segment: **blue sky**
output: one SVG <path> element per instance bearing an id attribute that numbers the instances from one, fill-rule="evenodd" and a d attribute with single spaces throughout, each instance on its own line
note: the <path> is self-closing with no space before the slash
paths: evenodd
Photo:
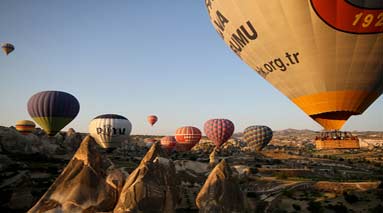
<path id="1" fill-rule="evenodd" d="M 0 105 L 0 125 L 9 126 L 21 119 L 30 119 L 26 107 L 29 97 L 35 93 L 44 90 L 59 90 L 68 92 L 76 96 L 80 102 L 81 107 L 79 115 L 65 128 L 72 127 L 79 131 L 87 131 L 87 127 L 91 119 L 99 114 L 112 113 L 120 114 L 128 118 L 133 124 L 133 134 L 173 134 L 178 126 L 191 125 L 202 128 L 205 121 L 212 118 L 227 118 L 233 121 L 238 133 L 251 124 L 267 125 L 276 130 L 290 128 L 321 130 L 320 126 L 313 121 L 283 95 L 264 80 L 234 54 L 225 44 L 218 35 L 211 24 L 203 1 L 172 1 L 168 0 L 158 1 L 143 0 L 139 1 L 43 1 L 39 0 L 33 1 L 3 0 L 1 4 L 0 21 L 0 42 L 10 42 L 15 44 L 16 49 L 10 56 L 0 55 L 0 86 L 2 103 Z M 383 101 L 381 96 L 364 114 L 350 118 L 343 129 L 348 130 L 383 130 Z M 160 120 L 153 128 L 148 125 L 145 117 L 150 114 L 157 114 Z"/>

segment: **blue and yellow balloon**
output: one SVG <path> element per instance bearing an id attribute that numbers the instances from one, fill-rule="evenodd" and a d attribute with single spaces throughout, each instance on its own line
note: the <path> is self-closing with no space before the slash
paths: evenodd
<path id="1" fill-rule="evenodd" d="M 59 91 L 44 91 L 35 94 L 29 99 L 28 104 L 28 111 L 30 115 L 36 123 L 40 125 L 49 136 L 53 136 L 63 128 L 75 118 L 79 112 L 80 106 L 78 100 L 72 95 L 68 93 Z"/>

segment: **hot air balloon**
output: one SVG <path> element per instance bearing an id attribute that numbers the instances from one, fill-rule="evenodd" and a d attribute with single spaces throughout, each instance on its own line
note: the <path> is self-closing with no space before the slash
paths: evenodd
<path id="1" fill-rule="evenodd" d="M 161 137 L 160 145 L 161 143 L 161 147 L 169 152 L 173 150 L 175 147 L 177 142 L 174 136 L 166 136 L 162 138 Z"/>
<path id="2" fill-rule="evenodd" d="M 9 43 L 3 43 L 1 46 L 1 47 L 6 55 L 8 55 L 13 51 L 14 51 L 15 48 L 14 45 L 13 45 Z"/>
<path id="3" fill-rule="evenodd" d="M 254 126 L 250 126 L 245 129 L 243 138 L 248 144 L 248 145 L 256 147 L 257 151 L 259 151 L 261 150 L 269 143 L 273 136 L 273 132 L 269 127 L 265 126 L 260 126 L 256 125 Z"/>
<path id="4" fill-rule="evenodd" d="M 152 126 L 156 123 L 158 119 L 157 116 L 153 115 L 149 115 L 147 118 L 148 123 Z"/>
<path id="5" fill-rule="evenodd" d="M 236 54 L 266 80 L 284 94 L 307 114 L 327 130 L 337 130 L 341 128 L 350 116 L 362 114 L 382 93 L 383 89 L 383 2 L 376 0 L 367 1 L 349 0 L 312 0 L 290 1 L 271 0 L 265 1 L 243 0 L 238 1 L 226 0 L 213 1 L 207 0 L 206 5 L 212 24 L 221 37 L 232 50 Z"/>
<path id="6" fill-rule="evenodd" d="M 211 119 L 207 121 L 206 121 L 204 125 L 204 131 L 207 137 L 211 140 L 212 140 L 216 147 L 219 147 L 229 139 L 232 135 L 234 131 L 234 125 L 230 120 L 226 119 Z"/>
<path id="7" fill-rule="evenodd" d="M 147 138 L 143 140 L 145 141 L 144 142 L 146 146 L 147 147 L 151 147 L 151 145 L 158 141 L 157 139 L 153 138 Z"/>
<path id="8" fill-rule="evenodd" d="M 120 146 L 122 142 L 127 141 L 131 132 L 132 126 L 129 120 L 121 115 L 113 114 L 104 114 L 96 117 L 90 122 L 89 127 L 89 133 L 102 148 L 108 149 L 112 149 Z"/>
<path id="9" fill-rule="evenodd" d="M 191 126 L 185 126 L 177 129 L 175 134 L 175 138 L 177 142 L 176 146 L 176 150 L 179 151 L 187 151 L 193 148 L 200 140 L 202 136 L 201 132 L 198 128 Z"/>
<path id="10" fill-rule="evenodd" d="M 74 119 L 77 115 L 79 111 L 80 107 L 78 100 L 72 95 L 68 93 L 59 91 L 45 91 L 34 94 L 29 100 L 28 103 L 28 111 L 30 115 L 36 123 L 40 125 L 49 136 L 53 136 L 63 128 Z"/>
<path id="11" fill-rule="evenodd" d="M 34 131 L 35 130 L 35 126 L 36 126 L 34 122 L 29 120 L 21 120 L 16 122 L 16 126 L 15 126 L 17 131 L 24 135 L 26 135 Z"/>

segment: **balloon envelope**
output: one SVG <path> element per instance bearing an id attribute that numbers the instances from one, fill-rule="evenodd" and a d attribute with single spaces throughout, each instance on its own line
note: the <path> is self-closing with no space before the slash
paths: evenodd
<path id="1" fill-rule="evenodd" d="M 245 62 L 266 80 L 284 94 L 307 114 L 326 129 L 340 129 L 350 116 L 361 114 L 383 93 L 383 18 L 382 1 L 332 0 L 312 0 L 292 1 L 270 0 L 265 1 L 245 0 L 223 0 L 215 1 L 207 0 L 206 5 L 213 25 L 226 44 Z"/>
<path id="2" fill-rule="evenodd" d="M 5 43 L 1 45 L 1 47 L 4 53 L 7 55 L 13 51 L 14 51 L 15 48 L 14 45 L 13 45 L 9 43 Z"/>
<path id="3" fill-rule="evenodd" d="M 129 120 L 121 115 L 111 114 L 103 114 L 105 115 L 100 115 L 96 117 L 90 122 L 89 127 L 89 132 L 90 134 L 102 148 L 115 148 L 121 145 L 121 143 L 128 140 L 131 132 L 132 126 Z"/>
<path id="4" fill-rule="evenodd" d="M 80 107 L 78 100 L 72 95 L 68 93 L 59 91 L 44 91 L 35 94 L 29 99 L 28 104 L 28 111 L 33 120 L 41 126 L 48 135 L 53 136 L 63 128 L 74 119 L 77 115 L 79 111 Z"/>
<path id="5" fill-rule="evenodd" d="M 144 139 L 144 142 L 147 143 L 154 143 L 158 141 L 157 139 L 153 138 L 148 138 Z"/>
<path id="6" fill-rule="evenodd" d="M 269 127 L 265 126 L 260 126 L 256 125 L 254 126 L 250 126 L 245 129 L 243 139 L 251 146 L 255 146 L 258 151 L 262 150 L 265 146 L 269 143 L 273 136 L 273 132 Z"/>
<path id="7" fill-rule="evenodd" d="M 201 131 L 197 128 L 192 126 L 183 126 L 185 127 L 181 127 L 176 130 L 175 138 L 177 142 L 177 148 L 176 146 L 177 151 L 187 151 L 193 148 L 200 140 L 202 136 L 202 135 Z"/>
<path id="8" fill-rule="evenodd" d="M 26 135 L 34 131 L 35 130 L 35 126 L 36 126 L 34 122 L 29 120 L 21 120 L 16 122 L 16 126 L 15 127 L 17 131 L 24 135 Z"/>
<path id="9" fill-rule="evenodd" d="M 152 126 L 157 122 L 158 118 L 157 116 L 153 115 L 149 115 L 147 118 L 148 123 Z"/>
<path id="10" fill-rule="evenodd" d="M 226 119 L 211 119 L 207 121 L 206 121 L 204 125 L 204 131 L 207 137 L 211 140 L 212 140 L 216 147 L 219 147 L 229 139 L 232 135 L 234 131 L 234 125 L 230 120 Z"/>
<path id="11" fill-rule="evenodd" d="M 144 140 L 145 146 L 147 147 L 151 147 L 151 145 L 152 145 L 159 140 L 155 139 L 156 138 L 147 138 L 145 139 Z"/>
<path id="12" fill-rule="evenodd" d="M 166 136 L 162 138 L 160 142 L 162 148 L 168 151 L 172 151 L 176 145 L 177 142 L 174 136 Z"/>

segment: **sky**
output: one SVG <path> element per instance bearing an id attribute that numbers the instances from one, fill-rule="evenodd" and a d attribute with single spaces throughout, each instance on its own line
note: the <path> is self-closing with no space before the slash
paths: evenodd
<path id="1" fill-rule="evenodd" d="M 38 92 L 46 90 L 56 90 L 65 91 L 72 94 L 79 100 L 81 109 L 78 115 L 64 130 L 73 127 L 76 131 L 87 132 L 89 122 L 97 115 L 111 113 L 123 115 L 130 120 L 133 126 L 132 134 L 172 135 L 179 126 L 191 125 L 203 129 L 204 122 L 212 118 L 228 118 L 235 124 L 235 132 L 240 132 L 249 125 L 266 125 L 275 130 L 291 128 L 321 130 L 322 128 L 287 98 L 255 72 L 236 56 L 218 35 L 211 24 L 203 1 L 187 0 L 172 1 L 168 0 L 156 1 L 143 0 L 99 1 L 88 0 L 74 1 L 38 1 L 2 0 L 0 8 L 0 42 L 9 42 L 14 44 L 17 49 L 7 57 L 0 53 L 0 126 L 12 126 L 17 120 L 31 119 L 27 111 L 27 104 L 29 97 Z M 379 97 L 362 115 L 351 117 L 342 130 L 383 130 L 383 98 Z M 153 128 L 145 120 L 148 114 L 155 114 L 160 118 Z"/>

